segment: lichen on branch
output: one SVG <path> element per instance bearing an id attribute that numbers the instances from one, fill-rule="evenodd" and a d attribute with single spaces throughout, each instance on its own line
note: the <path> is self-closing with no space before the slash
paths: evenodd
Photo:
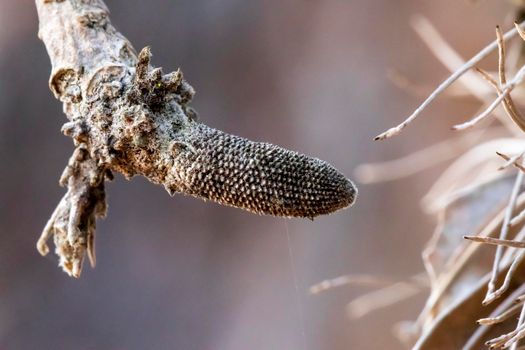
<path id="1" fill-rule="evenodd" d="M 68 120 L 61 131 L 73 138 L 76 149 L 67 166 L 60 184 L 68 188 L 45 228 L 37 246 L 42 255 L 49 252 L 46 241 L 53 236 L 60 265 L 70 276 L 79 277 L 85 252 L 94 266 L 95 261 L 94 242 L 96 218 L 106 214 L 104 181 L 112 178 L 112 172 L 118 172 L 128 178 L 141 174 L 153 183 L 163 185 L 170 194 L 181 193 L 262 214 L 289 217 L 304 217 L 311 218 L 350 206 L 358 193 L 352 182 L 326 162 L 266 143 L 255 142 L 210 128 L 196 121 L 196 113 L 189 105 L 195 91 L 184 79 L 180 70 L 164 74 L 161 68 L 151 67 L 151 50 L 146 47 L 137 56 L 131 45 L 110 23 L 106 6 L 101 0 L 82 0 L 54 1 L 36 0 L 40 23 L 39 36 L 45 43 L 52 65 L 50 88 L 63 105 Z"/>

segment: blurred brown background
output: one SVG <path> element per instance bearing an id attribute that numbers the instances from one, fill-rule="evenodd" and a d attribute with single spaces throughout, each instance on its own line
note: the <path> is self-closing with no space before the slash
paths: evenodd
<path id="1" fill-rule="evenodd" d="M 36 239 L 65 190 L 56 183 L 72 151 L 72 141 L 58 132 L 65 118 L 47 86 L 50 64 L 43 45 L 38 39 L 36 10 L 31 0 L 0 0 L 0 349 L 82 349 L 119 350 L 144 349 L 283 350 L 402 349 L 391 333 L 391 325 L 398 320 L 415 318 L 424 301 L 424 296 L 357 320 L 347 319 L 345 304 L 368 289 L 342 287 L 317 296 L 307 293 L 312 283 L 350 273 L 371 274 L 400 280 L 424 270 L 419 253 L 433 230 L 433 218 L 425 217 L 419 209 L 419 199 L 440 171 L 436 168 L 405 180 L 385 184 L 361 186 L 356 207 L 312 222 L 259 216 L 181 196 L 174 197 L 139 177 L 127 182 L 120 176 L 107 186 L 110 207 L 108 218 L 99 222 L 97 239 L 98 267 L 92 271 L 87 265 L 80 280 L 70 279 L 56 267 L 56 256 L 40 257 L 35 248 Z M 493 26 L 506 21 L 511 10 L 507 2 L 486 0 L 476 4 L 455 0 L 269 0 L 182 0 L 164 1 L 108 0 L 114 25 L 139 49 L 151 44 L 154 64 L 170 71 L 180 66 L 198 93 L 193 104 L 206 124 L 256 140 L 268 141 L 327 160 L 351 177 L 358 163 L 395 158 L 449 135 L 449 125 L 475 113 L 479 105 L 473 100 L 454 101 L 442 99 L 400 137 L 381 143 L 371 141 L 375 135 L 399 121 L 422 100 L 397 88 L 386 79 L 386 71 L 393 67 L 418 83 L 434 86 L 448 74 L 413 33 L 408 22 L 414 14 L 425 14 L 466 58 L 493 39 Z"/>

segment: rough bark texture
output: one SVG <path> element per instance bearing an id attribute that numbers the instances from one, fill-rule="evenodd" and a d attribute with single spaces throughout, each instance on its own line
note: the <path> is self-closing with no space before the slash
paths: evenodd
<path id="1" fill-rule="evenodd" d="M 180 71 L 164 74 L 161 69 L 150 67 L 150 48 L 143 49 L 137 57 L 131 45 L 109 22 L 107 6 L 100 0 L 74 0 L 62 1 L 36 0 L 40 23 L 39 36 L 45 44 L 52 63 L 52 71 L 49 84 L 56 98 L 63 103 L 65 113 L 69 120 L 62 129 L 65 134 L 72 137 L 76 148 L 59 183 L 68 189 L 46 226 L 36 246 L 42 255 L 48 254 L 47 240 L 53 236 L 60 265 L 70 276 L 79 277 L 85 252 L 95 265 L 94 240 L 96 218 L 106 214 L 104 180 L 112 178 L 112 171 L 120 172 L 127 178 L 137 175 L 144 176 L 154 183 L 163 185 L 170 194 L 182 193 L 251 211 L 255 213 L 289 217 L 313 217 L 347 207 L 354 202 L 357 192 L 352 182 L 326 162 L 269 144 L 254 142 L 213 129 L 195 121 L 196 114 L 188 105 L 194 94 L 193 88 L 184 80 Z"/>

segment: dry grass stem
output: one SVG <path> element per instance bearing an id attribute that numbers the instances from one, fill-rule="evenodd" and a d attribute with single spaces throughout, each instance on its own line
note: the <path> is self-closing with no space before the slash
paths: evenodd
<path id="1" fill-rule="evenodd" d="M 483 79 L 489 83 L 493 88 L 497 90 L 498 93 L 501 93 L 498 82 L 487 72 L 484 70 L 478 67 L 474 67 L 475 70 L 481 75 Z"/>

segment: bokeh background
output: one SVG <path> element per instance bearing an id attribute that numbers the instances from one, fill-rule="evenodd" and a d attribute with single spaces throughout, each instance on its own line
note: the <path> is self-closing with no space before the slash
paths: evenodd
<path id="1" fill-rule="evenodd" d="M 56 256 L 40 257 L 34 243 L 65 190 L 56 183 L 73 149 L 71 140 L 58 132 L 66 119 L 46 85 L 51 67 L 43 45 L 37 38 L 38 22 L 33 0 L 0 0 L 0 349 L 77 349 L 122 350 L 143 349 L 284 350 L 403 349 L 390 330 L 395 321 L 415 318 L 424 301 L 424 295 L 357 320 L 349 319 L 344 308 L 348 302 L 369 289 L 358 287 L 341 287 L 313 297 L 308 291 L 310 285 L 345 274 L 369 274 L 401 281 L 424 270 L 419 253 L 433 231 L 434 218 L 422 215 L 418 201 L 441 171 L 436 167 L 408 179 L 376 185 L 361 185 L 358 201 L 354 208 L 312 221 L 263 217 L 182 196 L 171 197 L 162 189 L 139 177 L 127 182 L 121 175 L 108 185 L 109 217 L 98 222 L 97 237 L 98 266 L 93 270 L 86 266 L 80 280 L 71 279 L 57 268 Z M 154 55 L 153 63 L 170 71 L 180 66 L 197 93 L 193 105 L 208 125 L 256 140 L 267 141 L 324 159 L 351 177 L 358 164 L 401 156 L 450 135 L 449 126 L 475 113 L 480 105 L 473 100 L 441 99 L 400 137 L 379 143 L 371 138 L 409 114 L 422 98 L 399 89 L 387 79 L 387 70 L 394 68 L 415 82 L 432 87 L 449 74 L 413 33 L 408 21 L 417 13 L 427 16 L 463 56 L 468 57 L 494 38 L 494 25 L 508 22 L 512 7 L 505 1 L 411 0 L 201 0 L 115 0 L 108 1 L 114 25 L 139 49 L 150 44 Z"/>

